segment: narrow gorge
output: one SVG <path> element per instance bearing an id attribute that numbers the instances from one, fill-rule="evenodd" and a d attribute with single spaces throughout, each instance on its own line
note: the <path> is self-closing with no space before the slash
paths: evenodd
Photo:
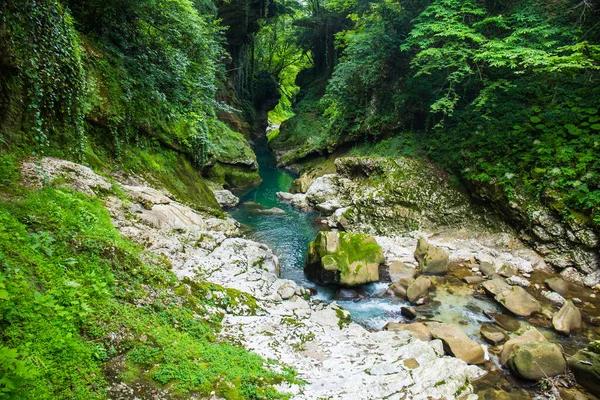
<path id="1" fill-rule="evenodd" d="M 560 399 L 594 399 L 600 395 L 600 84 L 600 5 L 593 1 L 499 1 L 183 0 L 151 1 L 9 0 L 0 7 L 0 399 Z"/>

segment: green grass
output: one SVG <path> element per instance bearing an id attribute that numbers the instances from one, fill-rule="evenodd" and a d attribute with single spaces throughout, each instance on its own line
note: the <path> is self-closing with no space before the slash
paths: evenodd
<path id="1" fill-rule="evenodd" d="M 99 399 L 107 397 L 106 388 L 112 379 L 144 383 L 156 388 L 167 388 L 176 397 L 189 397 L 190 393 L 208 394 L 213 391 L 229 399 L 273 399 L 286 397 L 272 387 L 283 380 L 296 381 L 291 369 L 277 375 L 260 357 L 241 348 L 217 339 L 222 314 L 207 311 L 209 307 L 225 308 L 234 305 L 246 304 L 251 313 L 257 302 L 247 294 L 205 283 L 179 282 L 164 259 L 154 257 L 122 237 L 113 227 L 101 201 L 67 189 L 48 187 L 17 199 L 0 203 L 0 398 L 47 399 Z"/>

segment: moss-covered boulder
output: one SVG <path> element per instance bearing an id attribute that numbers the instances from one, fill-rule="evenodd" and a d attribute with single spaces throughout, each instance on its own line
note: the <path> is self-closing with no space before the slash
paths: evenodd
<path id="1" fill-rule="evenodd" d="M 569 361 L 569 365 L 578 383 L 595 395 L 600 397 L 600 339 L 591 343 L 584 349 L 578 351 Z"/>
<path id="2" fill-rule="evenodd" d="M 558 345 L 550 342 L 530 342 L 517 344 L 513 348 L 511 354 L 507 361 L 507 365 L 510 370 L 517 375 L 525 379 L 532 380 L 537 380 L 566 373 L 566 362 Z"/>
<path id="3" fill-rule="evenodd" d="M 320 285 L 327 285 L 336 284 L 344 286 L 355 286 L 379 280 L 379 265 L 383 263 L 384 257 L 382 250 L 373 237 L 362 234 L 332 231 L 328 232 L 318 232 L 316 239 L 309 244 L 305 273 L 308 279 Z"/>

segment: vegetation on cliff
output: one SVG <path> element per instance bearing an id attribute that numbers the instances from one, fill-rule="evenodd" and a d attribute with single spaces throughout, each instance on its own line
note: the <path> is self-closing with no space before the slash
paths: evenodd
<path id="1" fill-rule="evenodd" d="M 299 137 L 305 142 L 296 153 L 286 153 L 282 161 L 285 165 L 313 152 L 329 151 L 345 142 L 372 143 L 391 136 L 393 142 L 421 149 L 427 155 L 476 185 L 491 184 L 500 188 L 501 196 L 508 199 L 519 193 L 551 205 L 561 216 L 581 218 L 597 227 L 600 222 L 600 121 L 598 84 L 600 61 L 598 6 L 593 3 L 567 0 L 549 3 L 535 0 L 500 2 L 437 0 L 430 3 L 388 1 L 314 1 L 321 11 L 308 17 L 314 21 L 323 21 L 335 33 L 336 47 L 321 57 L 337 60 L 330 69 L 312 69 L 297 102 L 298 117 L 283 126 L 281 139 L 272 144 L 276 150 L 289 151 Z M 322 127 L 307 132 L 305 120 Z M 304 48 L 319 51 L 311 41 L 304 41 Z M 323 96 L 301 96 L 312 91 Z"/>

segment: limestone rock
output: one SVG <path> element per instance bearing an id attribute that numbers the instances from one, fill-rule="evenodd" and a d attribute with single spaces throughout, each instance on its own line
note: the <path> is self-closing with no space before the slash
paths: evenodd
<path id="1" fill-rule="evenodd" d="M 513 350 L 516 345 L 520 344 L 536 342 L 547 342 L 546 338 L 536 329 L 532 327 L 530 327 L 521 335 L 511 339 L 505 343 L 500 354 L 500 360 L 501 364 L 506 366 L 509 359 L 512 355 Z"/>
<path id="2" fill-rule="evenodd" d="M 561 306 L 565 303 L 566 299 L 563 296 L 556 292 L 550 291 L 542 291 L 541 294 L 552 303 L 556 305 Z"/>
<path id="3" fill-rule="evenodd" d="M 419 264 L 422 273 L 427 274 L 442 275 L 446 273 L 448 268 L 449 256 L 442 248 L 429 244 L 425 239 L 419 239 L 417 245 L 414 255 Z"/>
<path id="4" fill-rule="evenodd" d="M 387 292 L 395 296 L 403 299 L 407 299 L 407 293 L 408 287 L 416 280 L 411 277 L 406 277 L 398 280 L 399 281 L 394 282 L 388 287 Z"/>
<path id="5" fill-rule="evenodd" d="M 481 262 L 479 266 L 480 271 L 486 276 L 490 276 L 496 274 L 496 269 L 494 265 L 488 262 Z"/>
<path id="6" fill-rule="evenodd" d="M 553 277 L 545 280 L 545 284 L 551 289 L 559 294 L 564 297 L 568 295 L 569 287 L 569 283 L 562 279 L 557 277 Z"/>
<path id="7" fill-rule="evenodd" d="M 575 376 L 578 383 L 596 396 L 600 396 L 600 341 L 596 341 L 591 343 L 585 348 L 578 351 L 573 357 L 569 359 L 569 365 Z"/>
<path id="8" fill-rule="evenodd" d="M 411 303 L 415 303 L 419 299 L 426 295 L 431 285 L 431 281 L 427 278 L 423 276 L 420 276 L 407 288 L 406 295 L 408 299 Z"/>
<path id="9" fill-rule="evenodd" d="M 92 196 L 103 193 L 111 192 L 112 188 L 111 183 L 106 179 L 96 174 L 88 167 L 68 161 L 51 157 L 46 157 L 39 159 L 31 159 L 24 162 L 21 167 L 21 176 L 27 184 L 39 187 L 51 183 L 57 178 L 61 178 L 66 182 L 64 185 Z"/>
<path id="10" fill-rule="evenodd" d="M 441 324 L 430 331 L 433 338 L 440 339 L 444 344 L 444 349 L 450 354 L 464 361 L 469 364 L 483 364 L 485 360 L 485 354 L 481 345 L 471 339 L 461 328 L 456 325 L 450 324 Z"/>
<path id="11" fill-rule="evenodd" d="M 470 276 L 467 276 L 463 278 L 463 281 L 469 285 L 476 285 L 482 282 L 483 281 L 483 277 L 481 276 L 474 275 Z"/>
<path id="12" fill-rule="evenodd" d="M 485 291 L 489 294 L 495 296 L 506 290 L 510 290 L 510 285 L 506 283 L 504 279 L 498 277 L 484 282 L 482 285 Z"/>
<path id="13" fill-rule="evenodd" d="M 519 286 L 514 286 L 509 289 L 501 292 L 495 296 L 495 300 L 497 301 L 510 311 L 516 315 L 525 317 L 529 316 L 535 312 L 541 312 L 541 304 L 530 294 L 521 287 Z"/>
<path id="14" fill-rule="evenodd" d="M 567 335 L 573 332 L 580 330 L 582 325 L 582 319 L 581 314 L 578 308 L 574 305 L 572 301 L 568 300 L 564 304 L 557 314 L 556 313 L 552 319 L 552 323 L 555 329 L 559 332 Z"/>
<path id="15" fill-rule="evenodd" d="M 497 345 L 502 343 L 508 340 L 508 335 L 501 329 L 489 323 L 483 323 L 480 328 L 480 333 L 483 338 L 488 342 L 493 345 Z"/>
<path id="16" fill-rule="evenodd" d="M 390 322 L 382 329 L 389 331 L 405 331 L 409 332 L 416 338 L 423 341 L 428 341 L 432 340 L 431 331 L 429 327 L 423 323 L 418 323 L 403 324 L 394 322 Z"/>
<path id="17" fill-rule="evenodd" d="M 218 203 L 223 207 L 234 207 L 238 205 L 240 200 L 230 191 L 228 190 L 218 190 L 214 192 L 215 197 Z"/>
<path id="18" fill-rule="evenodd" d="M 509 277 L 506 281 L 511 285 L 515 286 L 516 285 L 523 287 L 530 287 L 531 285 L 530 281 L 523 277 L 521 277 L 517 275 L 514 275 Z"/>
<path id="19" fill-rule="evenodd" d="M 355 286 L 379 280 L 379 265 L 383 263 L 384 256 L 381 248 L 372 237 L 364 234 L 332 231 L 326 232 L 318 232 L 316 239 L 309 245 L 307 261 L 305 267 L 305 272 L 308 279 L 320 285 L 337 284 L 345 286 Z"/>
<path id="20" fill-rule="evenodd" d="M 562 354 L 561 348 L 556 344 L 548 342 L 530 342 L 526 343 L 515 344 L 511 351 L 511 355 L 507 361 L 507 365 L 510 370 L 517 375 L 525 379 L 532 380 L 537 380 L 566 373 L 566 362 Z"/>
<path id="21" fill-rule="evenodd" d="M 277 192 L 276 194 L 278 198 L 292 205 L 293 206 L 306 211 L 310 211 L 313 210 L 306 199 L 306 194 L 295 194 L 284 192 Z"/>
<path id="22" fill-rule="evenodd" d="M 417 270 L 413 267 L 399 261 L 395 261 L 389 265 L 389 269 L 390 281 L 395 282 L 405 277 L 414 278 L 417 274 Z"/>

